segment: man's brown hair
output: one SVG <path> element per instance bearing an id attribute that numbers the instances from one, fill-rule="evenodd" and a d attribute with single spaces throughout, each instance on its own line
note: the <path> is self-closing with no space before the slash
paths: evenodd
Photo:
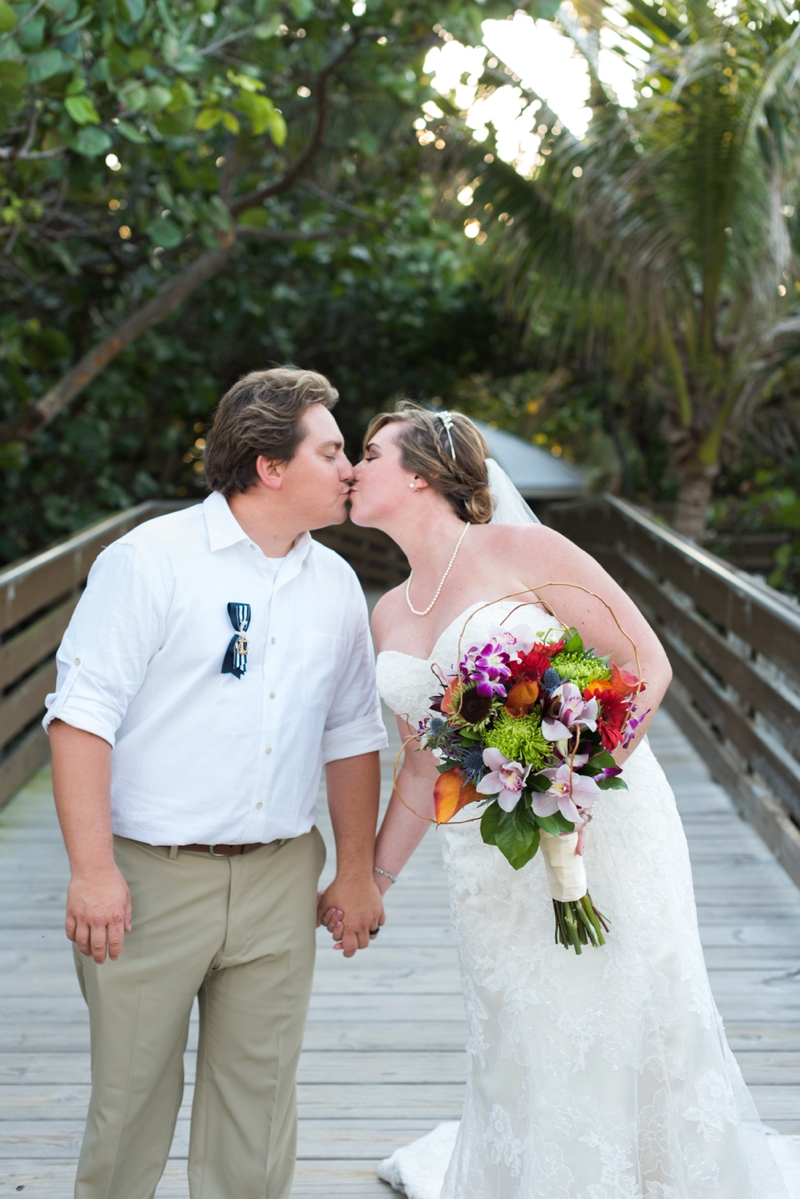
<path id="1" fill-rule="evenodd" d="M 210 490 L 221 492 L 226 498 L 236 492 L 245 492 L 256 480 L 256 461 L 259 456 L 285 463 L 292 460 L 304 436 L 302 418 L 305 411 L 314 404 L 321 404 L 330 410 L 338 400 L 338 393 L 324 376 L 313 371 L 286 366 L 250 372 L 231 387 L 218 404 L 212 426 L 207 435 L 204 455 L 205 477 Z"/>

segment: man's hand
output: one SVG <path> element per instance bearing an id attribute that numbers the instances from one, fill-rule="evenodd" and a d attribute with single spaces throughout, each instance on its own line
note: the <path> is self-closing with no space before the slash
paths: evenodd
<path id="1" fill-rule="evenodd" d="M 101 964 L 107 959 L 117 960 L 122 950 L 125 931 L 130 933 L 132 912 L 130 891 L 124 878 L 114 864 L 87 876 L 73 874 L 68 888 L 65 927 L 67 937 L 76 944 L 82 953 L 93 958 L 96 963 Z"/>
<path id="2" fill-rule="evenodd" d="M 350 879 L 337 876 L 327 889 L 318 897 L 318 923 L 324 923 L 338 941 L 333 948 L 342 950 L 345 957 L 352 957 L 358 949 L 365 949 L 371 940 L 370 932 L 382 927 L 386 918 L 380 892 L 373 879 Z"/>

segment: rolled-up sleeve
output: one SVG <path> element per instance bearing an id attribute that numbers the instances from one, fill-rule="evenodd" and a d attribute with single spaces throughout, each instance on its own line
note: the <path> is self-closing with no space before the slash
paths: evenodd
<path id="1" fill-rule="evenodd" d="M 388 745 L 387 733 L 382 719 L 380 701 L 376 683 L 374 652 L 370 633 L 367 606 L 362 590 L 353 576 L 348 597 L 348 610 L 351 614 L 350 636 L 347 644 L 342 676 L 335 689 L 335 699 L 327 714 L 322 749 L 324 763 L 382 749 Z"/>
<path id="2" fill-rule="evenodd" d="M 118 541 L 102 552 L 92 567 L 86 588 L 74 613 L 57 654 L 58 673 L 56 691 L 45 698 L 47 712 L 42 724 L 46 731 L 55 718 L 103 738 L 113 747 L 131 699 L 141 687 L 149 661 L 158 648 L 163 635 L 165 606 L 162 583 L 144 561 L 136 546 Z"/>

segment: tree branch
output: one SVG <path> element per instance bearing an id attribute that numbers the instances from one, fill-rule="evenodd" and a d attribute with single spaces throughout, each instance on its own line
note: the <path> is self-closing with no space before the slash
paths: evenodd
<path id="1" fill-rule="evenodd" d="M 301 184 L 302 188 L 308 191 L 334 208 L 347 213 L 364 221 L 371 221 L 380 224 L 380 220 L 377 216 L 341 200 L 330 194 L 309 179 Z"/>
<path id="2" fill-rule="evenodd" d="M 59 147 L 44 151 L 32 151 L 18 150 L 14 147 L 0 147 L 0 159 L 5 160 L 38 160 L 51 158 L 63 154 L 65 151 L 66 147 Z"/>
<path id="3" fill-rule="evenodd" d="M 30 440 L 67 407 L 70 403 L 121 351 L 149 328 L 159 323 L 182 305 L 186 298 L 224 265 L 236 241 L 235 235 L 230 233 L 220 237 L 220 248 L 207 251 L 176 276 L 154 297 L 125 319 L 104 340 L 94 347 L 51 389 L 19 417 L 0 424 L 0 444 L 16 440 Z"/>
<path id="4" fill-rule="evenodd" d="M 311 141 L 300 157 L 280 180 L 241 199 L 231 207 L 232 216 L 238 217 L 245 211 L 262 203 L 267 199 L 290 190 L 302 175 L 322 147 L 328 118 L 328 86 L 331 75 L 338 65 L 349 55 L 359 42 L 361 35 L 357 35 L 335 52 L 317 77 L 317 122 Z"/>

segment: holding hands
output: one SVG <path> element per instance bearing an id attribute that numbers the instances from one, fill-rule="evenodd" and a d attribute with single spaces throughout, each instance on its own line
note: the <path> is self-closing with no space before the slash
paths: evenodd
<path id="1" fill-rule="evenodd" d="M 352 957 L 358 949 L 365 949 L 378 934 L 386 918 L 383 906 L 381 891 L 374 876 L 366 877 L 343 877 L 337 876 L 324 892 L 318 893 L 317 924 L 325 926 L 335 940 L 334 948 L 342 951 L 345 957 Z"/>

